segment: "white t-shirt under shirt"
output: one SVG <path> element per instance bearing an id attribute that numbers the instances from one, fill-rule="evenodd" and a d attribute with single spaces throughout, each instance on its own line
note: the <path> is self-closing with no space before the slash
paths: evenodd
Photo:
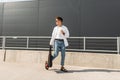
<path id="1" fill-rule="evenodd" d="M 61 31 L 62 29 L 63 31 L 62 27 L 57 27 L 56 29 L 57 33 L 55 39 L 64 39 L 63 36 L 63 35 Z"/>

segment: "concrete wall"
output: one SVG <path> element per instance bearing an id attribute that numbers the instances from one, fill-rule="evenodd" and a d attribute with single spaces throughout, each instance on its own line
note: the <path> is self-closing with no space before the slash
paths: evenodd
<path id="1" fill-rule="evenodd" d="M 84 67 L 89 67 L 104 68 L 115 68 L 113 69 L 119 68 L 120 70 L 120 55 L 114 54 L 108 54 L 92 53 L 87 53 L 83 52 L 85 53 L 79 52 L 67 52 L 66 55 L 66 65 L 72 65 Z M 48 55 L 48 51 L 38 51 L 22 50 L 7 50 L 6 53 L 6 58 L 5 62 L 18 63 L 37 63 L 44 64 L 44 63 L 47 59 Z M 0 62 L 3 62 L 4 56 L 4 50 L 0 50 Z M 59 56 L 55 59 L 54 63 L 56 64 L 60 64 L 60 53 Z"/>
<path id="2" fill-rule="evenodd" d="M 3 62 L 4 60 L 4 55 L 5 51 L 4 50 L 0 50 L 0 62 Z"/>

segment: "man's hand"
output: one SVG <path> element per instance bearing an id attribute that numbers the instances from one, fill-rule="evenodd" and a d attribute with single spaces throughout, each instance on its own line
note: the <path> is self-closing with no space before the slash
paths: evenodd
<path id="1" fill-rule="evenodd" d="M 65 34 L 63 30 L 62 29 L 61 32 L 64 36 Z"/>

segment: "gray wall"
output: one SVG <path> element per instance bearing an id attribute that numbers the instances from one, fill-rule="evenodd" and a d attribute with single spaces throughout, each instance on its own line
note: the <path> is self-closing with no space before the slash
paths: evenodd
<path id="1" fill-rule="evenodd" d="M 25 35 L 23 36 L 30 35 L 37 35 L 38 33 L 38 26 L 39 28 L 38 23 L 38 6 L 36 2 L 16 2 L 12 3 L 5 3 L 4 6 L 4 19 L 3 23 L 4 21 L 3 26 L 3 35 Z"/>
<path id="2" fill-rule="evenodd" d="M 81 0 L 81 35 L 88 36 L 119 36 L 120 34 L 120 0 Z"/>
<path id="3" fill-rule="evenodd" d="M 14 36 L 12 35 L 19 36 L 39 36 L 37 35 L 43 36 L 47 36 L 51 35 L 52 30 L 55 25 L 55 23 L 54 18 L 57 16 L 62 16 L 64 19 L 64 25 L 66 25 L 69 29 L 72 37 L 73 36 L 119 36 L 120 30 L 119 31 L 120 27 L 120 9 L 120 0 L 38 0 L 34 0 L 36 1 L 20 2 L 5 3 L 3 7 L 3 5 L 4 4 L 0 3 L 0 35 L 4 35 Z M 3 14 L 2 13 L 2 9 L 4 10 L 4 14 Z M 3 16 L 3 20 L 2 18 L 2 14 Z"/>
<path id="4" fill-rule="evenodd" d="M 3 24 L 3 5 L 4 4 L 0 3 L 0 37 L 2 34 L 2 29 L 3 31 L 2 27 L 3 28 L 2 22 Z"/>

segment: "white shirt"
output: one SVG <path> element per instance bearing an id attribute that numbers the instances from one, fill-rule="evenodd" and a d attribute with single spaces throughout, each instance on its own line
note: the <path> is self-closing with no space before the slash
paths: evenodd
<path id="1" fill-rule="evenodd" d="M 50 41 L 50 45 L 54 45 L 54 40 L 57 39 L 63 39 L 66 47 L 68 46 L 68 42 L 67 39 L 69 36 L 69 31 L 66 26 L 62 25 L 61 27 L 57 26 L 53 29 L 52 36 Z M 61 31 L 62 29 L 65 34 L 64 36 Z"/>
<path id="2" fill-rule="evenodd" d="M 62 35 L 61 30 L 63 30 L 62 27 L 58 27 L 57 25 L 56 29 L 56 33 L 57 31 L 55 38 L 56 39 L 64 39 L 63 34 Z"/>

